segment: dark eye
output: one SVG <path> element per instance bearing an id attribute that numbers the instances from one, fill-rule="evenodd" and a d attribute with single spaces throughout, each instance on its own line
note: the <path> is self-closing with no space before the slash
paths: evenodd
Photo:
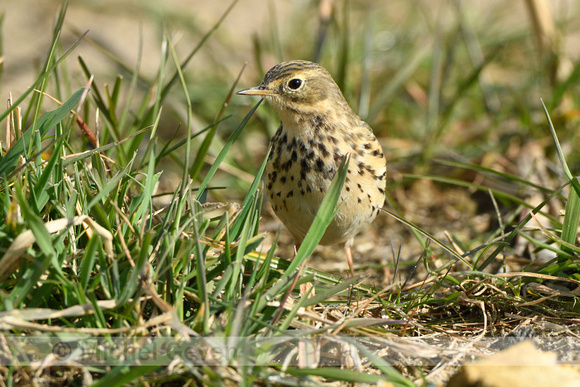
<path id="1" fill-rule="evenodd" d="M 296 79 L 291 79 L 288 83 L 288 87 L 293 90 L 294 90 L 298 89 L 301 85 L 302 84 L 302 80 L 300 79 L 294 78 Z"/>

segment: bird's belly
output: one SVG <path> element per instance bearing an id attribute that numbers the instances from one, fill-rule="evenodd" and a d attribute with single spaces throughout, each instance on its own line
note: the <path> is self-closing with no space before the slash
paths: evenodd
<path id="1" fill-rule="evenodd" d="M 275 213 L 294 237 L 297 243 L 301 243 L 309 229 L 331 184 L 333 176 L 312 170 L 305 174 L 299 165 L 288 168 L 287 173 L 280 173 L 280 168 L 275 169 L 270 161 L 266 168 L 266 182 L 268 194 Z M 376 180 L 369 177 L 368 181 L 359 178 L 354 185 L 351 178 L 345 182 L 339 200 L 337 213 L 327 229 L 319 244 L 326 245 L 345 242 L 373 221 L 377 213 L 377 208 L 382 206 L 384 199 L 384 194 L 371 194 L 371 192 L 378 192 Z"/>

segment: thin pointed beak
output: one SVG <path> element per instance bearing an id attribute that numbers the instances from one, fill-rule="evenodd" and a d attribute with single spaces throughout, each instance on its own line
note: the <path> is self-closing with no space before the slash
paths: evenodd
<path id="1" fill-rule="evenodd" d="M 259 86 L 247 89 L 241 90 L 235 93 L 238 95 L 246 95 L 265 96 L 270 96 L 275 94 L 272 90 L 266 89 L 263 85 L 259 85 Z"/>

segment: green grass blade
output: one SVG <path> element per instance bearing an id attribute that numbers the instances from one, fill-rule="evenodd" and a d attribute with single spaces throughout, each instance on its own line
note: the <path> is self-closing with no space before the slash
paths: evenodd
<path id="1" fill-rule="evenodd" d="M 565 210 L 565 215 L 562 227 L 561 239 L 568 244 L 575 246 L 578 227 L 580 219 L 580 198 L 575 190 L 571 187 Z M 573 251 L 567 246 L 562 244 L 561 248 L 565 251 L 569 252 Z M 574 181 L 578 181 L 576 178 Z"/>
<path id="2" fill-rule="evenodd" d="M 30 265 L 11 293 L 12 300 L 14 307 L 19 307 L 21 302 L 26 300 L 34 286 L 36 286 L 38 280 L 46 271 L 50 262 L 56 255 L 56 251 L 53 246 L 52 239 L 42 220 L 34 210 L 29 205 L 24 195 L 24 189 L 17 184 L 15 191 L 16 199 L 21 209 L 23 220 L 32 232 L 34 236 L 36 244 L 42 254 L 35 257 L 34 264 Z"/>
<path id="3" fill-rule="evenodd" d="M 255 177 L 241 205 L 241 209 L 240 213 L 231 226 L 229 231 L 231 235 L 233 240 L 237 239 L 247 215 L 247 213 L 249 210 L 251 202 L 253 201 L 261 181 L 271 150 L 269 149 L 264 159 L 262 164 Z"/>
<path id="4" fill-rule="evenodd" d="M 559 194 L 559 193 L 567 184 L 560 187 L 556 190 L 549 196 L 537 206 L 532 209 L 528 215 L 518 223 L 511 233 L 507 235 L 504 239 L 505 243 L 501 244 L 480 264 L 476 264 L 475 270 L 482 271 L 494 261 L 496 257 L 500 254 L 511 241 L 520 231 L 532 218 L 532 214 L 538 214 L 543 207 L 556 196 Z"/>
<path id="5" fill-rule="evenodd" d="M 34 192 L 38 199 L 37 200 L 38 208 L 43 208 L 49 199 L 49 195 L 48 191 L 51 180 L 56 173 L 55 168 L 56 163 L 61 160 L 61 154 L 60 150 L 62 149 L 64 141 L 64 137 L 61 137 L 55 145 L 54 150 L 51 156 L 45 166 L 36 184 L 31 192 Z"/>
<path id="6" fill-rule="evenodd" d="M 187 110 L 186 111 L 186 131 L 188 135 L 186 137 L 186 144 L 183 173 L 183 182 L 187 181 L 190 156 L 191 156 L 191 142 L 190 138 L 192 129 L 191 127 L 192 107 L 191 100 L 186 82 L 183 74 L 182 67 L 180 66 L 173 42 L 168 35 L 166 39 L 169 45 L 169 52 L 176 66 L 176 73 L 183 89 L 183 94 L 185 98 Z M 182 183 L 182 189 L 185 189 L 186 185 Z M 182 196 L 185 196 L 185 191 L 182 191 Z"/>
<path id="7" fill-rule="evenodd" d="M 231 148 L 241 133 L 247 123 L 255 111 L 263 100 L 261 99 L 247 114 L 238 126 L 231 135 L 208 172 L 199 187 L 198 192 L 196 198 L 199 201 L 204 194 L 208 186 L 210 181 L 218 169 L 221 163 L 225 158 Z"/>
<path id="8" fill-rule="evenodd" d="M 334 218 L 342 189 L 347 175 L 350 155 L 342 161 L 327 193 L 320 206 L 313 222 L 296 255 L 285 272 L 282 278 L 290 276 L 312 253 L 322 238 L 327 228 Z"/>
<path id="9" fill-rule="evenodd" d="M 508 193 L 495 189 L 469 182 L 452 178 L 443 177 L 439 176 L 421 175 L 413 174 L 404 174 L 403 176 L 406 178 L 423 179 L 428 179 L 439 182 L 476 189 L 480 191 L 487 192 L 491 191 L 493 195 L 497 197 L 506 199 L 523 206 L 531 209 L 531 205 L 524 200 L 518 197 Z M 558 222 L 555 218 L 547 213 L 542 212 L 542 215 L 548 217 L 551 221 Z"/>
<path id="10" fill-rule="evenodd" d="M 292 367 L 285 370 L 289 375 L 300 376 L 314 376 L 323 378 L 327 378 L 334 381 L 342 381 L 350 383 L 363 384 L 371 384 L 375 385 L 382 381 L 383 382 L 388 382 L 390 378 L 380 375 L 370 374 L 348 369 L 342 369 L 335 367 L 305 368 Z"/>
<path id="11" fill-rule="evenodd" d="M 416 231 L 420 234 L 429 239 L 453 256 L 455 259 L 460 260 L 464 263 L 469 267 L 472 268 L 471 264 L 465 260 L 465 258 L 460 255 L 449 247 L 437 239 L 432 235 L 426 231 L 418 227 L 412 223 L 408 221 L 402 217 L 394 213 L 383 208 L 382 211 L 388 214 L 400 222 L 406 225 Z"/>
<path id="12" fill-rule="evenodd" d="M 80 285 L 82 289 L 86 291 L 90 280 L 91 273 L 94 267 L 96 261 L 98 244 L 101 242 L 98 238 L 89 238 L 89 240 L 85 252 L 84 256 L 81 262 L 80 273 Z"/>
<path id="13" fill-rule="evenodd" d="M 227 106 L 229 106 L 231 98 L 246 66 L 244 65 L 238 75 L 238 76 L 231 86 L 229 91 L 222 105 L 222 107 L 214 120 L 216 123 L 207 134 L 198 151 L 195 159 L 190 169 L 189 174 L 191 179 L 195 180 L 200 172 L 205 161 L 205 159 L 218 127 L 218 122 L 221 121 Z"/>
<path id="14" fill-rule="evenodd" d="M 579 179 L 573 176 L 568 166 L 554 127 L 551 118 L 543 101 L 541 101 L 548 122 L 551 135 L 556 148 L 558 157 L 566 175 L 571 184 L 568 200 L 566 204 L 566 211 L 562 227 L 562 232 L 561 237 L 563 241 L 571 245 L 575 245 L 578 227 L 580 220 L 580 184 Z M 562 244 L 561 249 L 569 253 L 571 252 L 570 248 L 564 244 Z"/>
<path id="15" fill-rule="evenodd" d="M 157 165 L 161 159 L 166 156 L 170 154 L 184 145 L 185 145 L 188 140 L 186 138 L 181 140 L 174 145 L 170 147 L 169 141 L 163 148 L 158 155 L 156 161 Z M 215 122 L 208 126 L 191 135 L 190 136 L 190 140 L 210 130 L 215 126 L 224 121 L 230 118 L 232 116 L 226 116 L 220 120 Z"/>
<path id="16" fill-rule="evenodd" d="M 385 375 L 389 378 L 389 382 L 396 386 L 404 386 L 411 387 L 416 385 L 407 379 L 394 367 L 385 360 L 363 345 L 356 342 L 356 341 L 349 338 L 344 338 L 357 347 L 361 354 L 369 359 L 371 363 L 376 367 Z"/>
<path id="17" fill-rule="evenodd" d="M 366 117 L 360 117 L 370 123 L 385 107 L 394 96 L 397 90 L 404 85 L 425 59 L 432 49 L 432 42 L 428 42 L 425 46 L 417 50 L 417 51 L 409 61 L 404 64 L 400 69 L 379 93 L 372 104 Z"/>
<path id="18" fill-rule="evenodd" d="M 149 130 L 149 128 L 144 128 L 123 139 L 119 141 L 112 142 L 104 145 L 97 148 L 91 149 L 81 153 L 67 157 L 63 161 L 63 166 L 66 166 L 77 163 L 80 161 L 97 154 L 116 147 L 126 141 L 130 140 L 136 136 L 140 135 L 144 132 Z"/>
<path id="19" fill-rule="evenodd" d="M 143 364 L 137 367 L 119 366 L 113 368 L 102 378 L 91 385 L 94 387 L 111 387 L 124 386 L 138 382 L 139 378 L 142 376 L 147 375 L 152 373 L 160 367 L 159 365 L 149 365 Z M 150 352 L 146 350 L 149 355 L 155 352 Z"/>
<path id="20" fill-rule="evenodd" d="M 453 167 L 457 167 L 497 176 L 498 178 L 504 179 L 513 185 L 513 182 L 517 182 L 528 186 L 538 190 L 545 193 L 552 193 L 553 190 L 539 185 L 518 176 L 479 165 L 455 161 L 449 160 L 440 159 L 435 159 L 434 162 Z"/>
<path id="21" fill-rule="evenodd" d="M 0 114 L 0 123 L 15 109 L 27 98 L 29 94 L 36 90 L 37 86 L 41 84 L 57 67 L 76 47 L 88 32 L 85 32 L 62 56 L 55 61 L 53 65 L 41 74 L 38 79 L 34 82 L 32 86 L 23 93 L 4 113 Z"/>
<path id="22" fill-rule="evenodd" d="M 135 293 L 141 285 L 141 278 L 143 274 L 146 263 L 152 249 L 151 244 L 154 234 L 151 232 L 146 232 L 140 244 L 142 248 L 138 257 L 135 263 L 135 267 L 131 269 L 130 274 L 126 281 L 122 287 L 122 293 L 118 299 L 120 304 L 126 303 Z"/>
<path id="23" fill-rule="evenodd" d="M 191 60 L 204 45 L 206 42 L 220 26 L 239 0 L 233 0 L 228 8 L 224 12 L 216 23 L 212 27 L 202 38 L 196 46 L 190 53 L 177 67 L 184 69 Z M 179 77 L 177 70 L 176 72 L 168 82 L 162 89 L 157 98 L 157 100 L 161 101 L 165 100 L 167 95 Z M 153 118 L 153 114 L 158 114 L 154 107 L 147 112 L 144 122 L 150 122 Z"/>
<path id="24" fill-rule="evenodd" d="M 344 280 L 339 283 L 335 285 L 330 287 L 322 292 L 308 298 L 302 304 L 303 307 L 306 307 L 320 303 L 332 297 L 336 296 L 349 289 L 353 285 L 361 280 L 361 276 L 355 276 L 355 277 Z"/>
<path id="25" fill-rule="evenodd" d="M 69 115 L 71 110 L 75 108 L 79 102 L 85 89 L 81 88 L 74 93 L 69 99 L 58 108 L 45 113 L 40 117 L 36 123 L 36 127 L 41 136 L 44 136 L 59 123 Z M 26 156 L 25 151 L 35 135 L 35 131 L 30 128 L 23 133 L 21 138 L 17 140 L 15 144 L 9 149 L 4 158 L 0 159 L 0 178 L 4 178 L 14 170 L 18 162 L 19 156 Z"/>
<path id="26" fill-rule="evenodd" d="M 198 215 L 200 212 L 200 207 L 199 203 L 195 203 L 193 208 L 196 208 L 196 212 L 192 217 L 195 240 L 195 250 L 194 252 L 196 265 L 195 266 L 197 278 L 196 284 L 197 282 L 198 295 L 201 300 L 200 310 L 203 312 L 202 316 L 202 324 L 203 334 L 208 335 L 210 332 L 210 305 L 207 288 L 207 280 L 206 273 L 207 271 L 205 263 L 205 256 L 202 249 L 200 239 L 200 231 L 198 219 Z"/>
<path id="27" fill-rule="evenodd" d="M 117 188 L 120 181 L 127 176 L 131 168 L 136 156 L 136 153 L 134 156 L 125 167 L 121 170 L 103 186 L 99 187 L 98 194 L 90 201 L 85 209 L 86 212 L 90 211 L 90 209 L 102 200 L 108 197 L 109 193 Z"/>

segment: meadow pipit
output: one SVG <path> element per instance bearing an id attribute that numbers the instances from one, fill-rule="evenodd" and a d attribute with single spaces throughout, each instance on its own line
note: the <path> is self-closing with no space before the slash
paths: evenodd
<path id="1" fill-rule="evenodd" d="M 266 186 L 274 211 L 294 237 L 298 245 L 302 242 L 336 173 L 341 161 L 350 154 L 351 158 L 345 183 L 339 201 L 341 205 L 335 217 L 327 229 L 320 243 L 324 245 L 344 243 L 351 274 L 353 270 L 351 247 L 354 236 L 374 220 L 385 200 L 386 172 L 386 160 L 381 146 L 369 126 L 353 112 L 331 75 L 319 64 L 306 61 L 287 61 L 279 64 L 270 69 L 259 86 L 240 91 L 236 94 L 262 96 L 272 105 L 282 121 L 270 144 L 271 152 L 266 167 Z"/>

